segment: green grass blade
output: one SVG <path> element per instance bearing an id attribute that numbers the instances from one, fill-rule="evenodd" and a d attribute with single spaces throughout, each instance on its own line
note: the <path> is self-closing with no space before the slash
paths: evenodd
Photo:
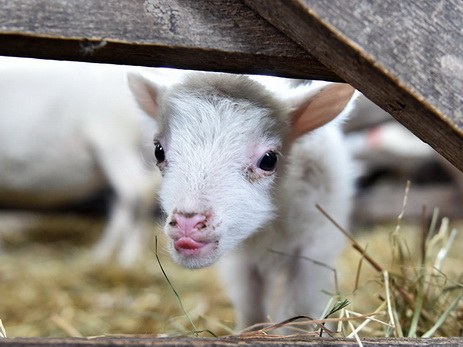
<path id="1" fill-rule="evenodd" d="M 416 337 L 416 333 L 418 326 L 419 320 L 421 316 L 423 302 L 424 300 L 425 292 L 424 288 L 425 282 L 424 275 L 425 277 L 424 269 L 421 271 L 421 275 L 418 281 L 417 296 L 414 309 L 413 315 L 411 320 L 410 327 L 408 334 L 408 337 Z"/>
<path id="2" fill-rule="evenodd" d="M 165 271 L 161 263 L 160 259 L 158 255 L 158 244 L 157 235 L 155 238 L 155 255 L 160 268 L 167 282 L 174 293 L 184 314 L 187 318 L 192 327 L 195 332 L 195 335 L 198 336 L 198 330 L 195 325 L 186 311 L 184 307 L 181 299 L 179 295 L 172 284 Z"/>
<path id="3" fill-rule="evenodd" d="M 335 304 L 329 312 L 330 313 L 326 314 L 325 318 L 328 318 L 333 314 L 341 310 L 351 304 L 351 302 L 346 299 L 343 301 L 339 301 L 335 303 Z"/>
<path id="4" fill-rule="evenodd" d="M 437 330 L 445 321 L 458 304 L 459 302 L 463 297 L 463 293 L 462 293 L 452 302 L 446 310 L 439 318 L 430 330 L 429 330 L 424 334 L 421 336 L 424 338 L 428 338 L 432 337 Z"/>

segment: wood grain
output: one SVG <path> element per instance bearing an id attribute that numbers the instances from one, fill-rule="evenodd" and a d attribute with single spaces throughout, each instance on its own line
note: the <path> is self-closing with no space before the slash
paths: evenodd
<path id="1" fill-rule="evenodd" d="M 193 1 L 171 0 L 133 0 L 129 1 L 93 0 L 0 0 L 0 55 L 24 56 L 40 58 L 74 60 L 148 66 L 158 66 L 228 72 L 269 74 L 340 81 L 339 77 L 275 28 L 239 0 L 197 0 Z"/>
<path id="2" fill-rule="evenodd" d="M 270 7 L 266 0 L 246 0 L 246 3 L 344 79 L 363 92 L 366 96 L 391 114 L 424 141 L 428 143 L 457 167 L 463 171 L 463 25 L 463 3 L 457 0 L 413 1 L 398 2 L 393 0 L 376 1 L 310 0 L 277 0 Z"/>
<path id="3" fill-rule="evenodd" d="M 349 347 L 358 346 L 356 339 L 319 338 L 309 337 L 287 338 L 243 338 L 233 337 L 211 338 L 145 338 L 121 337 L 119 338 L 70 338 L 66 339 L 60 338 L 9 338 L 0 340 L 0 345 L 7 347 L 12 347 L 29 346 L 33 347 L 50 346 L 54 347 L 58 346 L 69 347 L 90 347 L 97 346 L 102 347 L 123 346 L 144 347 L 148 346 L 167 347 L 175 346 L 176 347 L 198 346 L 205 347 L 225 347 L 237 345 L 241 346 L 260 347 L 268 346 L 289 347 Z M 457 338 L 421 339 L 376 338 L 361 339 L 363 346 L 370 347 L 397 347 L 401 346 L 414 347 L 436 346 L 449 347 L 455 347 L 463 345 L 463 338 Z"/>
<path id="4" fill-rule="evenodd" d="M 363 92 L 367 97 L 387 111 L 461 170 L 463 166 L 463 49 L 462 41 L 463 3 L 459 0 L 437 0 L 424 2 L 317 0 L 275 0 L 270 7 L 267 0 L 134 0 L 130 1 L 92 0 L 0 0 L 0 55 L 5 55 L 151 66 L 165 66 L 200 70 L 266 74 L 290 77 L 348 82 Z M 267 22 L 263 17 L 277 27 L 281 32 Z M 245 3 L 258 12 L 251 10 Z"/>

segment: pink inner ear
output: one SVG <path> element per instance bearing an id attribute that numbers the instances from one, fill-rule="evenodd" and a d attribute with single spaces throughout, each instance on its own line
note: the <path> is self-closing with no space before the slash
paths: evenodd
<path id="1" fill-rule="evenodd" d="M 141 75 L 137 73 L 129 73 L 128 76 L 128 81 L 129 87 L 132 92 L 139 107 L 148 115 L 155 118 L 157 114 L 157 104 L 158 90 L 154 83 L 150 81 Z"/>
<path id="2" fill-rule="evenodd" d="M 352 97 L 355 91 L 353 87 L 347 84 L 336 83 L 328 86 L 315 95 L 302 102 L 297 109 L 293 112 L 292 117 L 293 122 L 292 129 L 291 138 L 294 139 L 309 132 L 310 131 L 322 126 L 332 120 L 342 112 Z"/>

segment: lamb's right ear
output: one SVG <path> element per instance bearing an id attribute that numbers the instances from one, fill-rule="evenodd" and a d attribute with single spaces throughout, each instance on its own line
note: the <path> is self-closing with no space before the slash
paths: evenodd
<path id="1" fill-rule="evenodd" d="M 320 89 L 315 95 L 311 94 L 306 98 L 298 101 L 296 107 L 291 116 L 292 124 L 292 131 L 291 138 L 295 139 L 302 135 L 315 129 L 331 121 L 341 113 L 354 95 L 355 89 L 348 84 L 342 83 L 333 83 Z"/>
<path id="2" fill-rule="evenodd" d="M 153 118 L 156 118 L 158 106 L 159 88 L 156 84 L 140 74 L 133 72 L 129 72 L 127 78 L 129 87 L 134 96 L 137 103 L 142 110 L 148 115 Z"/>

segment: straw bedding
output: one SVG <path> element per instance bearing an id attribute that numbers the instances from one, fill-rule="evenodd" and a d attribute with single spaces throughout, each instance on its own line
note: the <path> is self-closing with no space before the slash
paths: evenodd
<path id="1" fill-rule="evenodd" d="M 108 334 L 179 334 L 193 329 L 156 261 L 153 242 L 133 268 L 124 270 L 115 263 L 95 264 L 90 251 L 104 225 L 103 218 L 62 214 L 41 215 L 32 213 L 3 211 L 0 215 L 0 231 L 2 235 L 2 252 L 0 256 L 0 318 L 9 337 L 45 337 L 98 336 Z M 418 272 L 427 265 L 421 262 L 422 226 L 406 224 L 406 217 L 399 230 L 401 242 L 393 241 L 396 224 L 381 225 L 354 232 L 355 239 L 388 273 L 386 278 L 376 270 L 353 248 L 347 247 L 337 267 L 340 295 L 331 304 L 346 299 L 353 303 L 331 317 L 352 317 L 356 312 L 366 314 L 381 311 L 376 317 L 380 322 L 367 323 L 357 332 L 361 336 L 406 336 L 413 328 L 415 336 L 421 336 L 432 327 L 431 322 L 426 322 L 426 314 L 438 319 L 441 315 L 442 308 L 462 292 L 461 253 L 463 238 L 458 234 L 439 271 L 426 274 Z M 198 330 L 207 329 L 217 335 L 232 334 L 233 312 L 212 268 L 192 271 L 181 268 L 171 262 L 162 245 L 163 236 L 160 236 L 159 257 L 168 276 L 179 296 L 186 311 Z M 435 331 L 432 336 L 461 336 L 463 329 L 461 304 L 459 300 L 444 324 L 446 328 Z M 397 291 L 392 282 L 398 283 L 409 292 L 416 305 L 416 298 L 424 293 L 416 288 L 424 288 L 428 297 L 421 301 L 424 314 L 414 328 L 409 326 L 416 310 L 408 305 Z M 353 321 L 342 321 L 337 327 L 342 335 L 347 336 L 366 319 Z M 446 302 L 432 302 L 439 291 L 451 294 Z M 437 240 L 427 254 L 429 262 L 439 250 Z M 152 235 L 161 234 L 153 222 Z M 390 322 L 394 314 L 396 327 L 391 329 Z M 454 223 L 456 229 L 463 230 L 463 223 Z M 431 305 L 439 305 L 440 311 L 435 313 Z M 304 331 L 317 329 L 315 325 Z"/>

